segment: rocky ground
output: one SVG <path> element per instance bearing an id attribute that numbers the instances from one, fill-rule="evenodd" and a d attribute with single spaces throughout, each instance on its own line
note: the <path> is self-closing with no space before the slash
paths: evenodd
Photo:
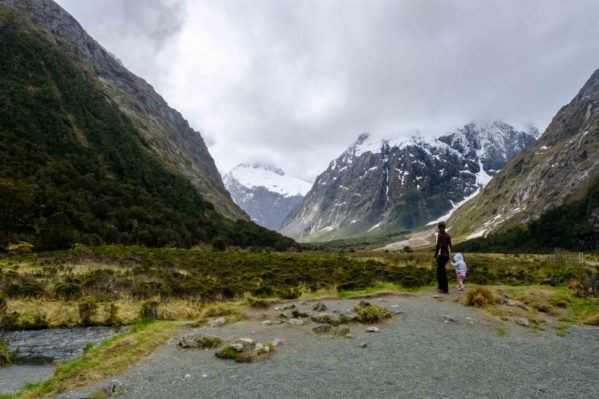
<path id="1" fill-rule="evenodd" d="M 436 298 L 431 292 L 415 296 L 395 295 L 366 299 L 394 312 L 392 319 L 375 325 L 379 332 L 367 332 L 368 325 L 347 322 L 351 337 L 335 335 L 336 325 L 327 332 L 316 333 L 314 327 L 321 325 L 300 314 L 318 315 L 329 314 L 334 325 L 342 313 L 350 317 L 353 306 L 361 299 L 343 300 L 334 299 L 321 301 L 328 309 L 319 311 L 312 310 L 316 302 L 293 302 L 297 317 L 293 317 L 293 309 L 284 310 L 285 303 L 262 310 L 250 310 L 248 320 L 220 326 L 210 326 L 182 331 L 179 337 L 155 352 L 153 356 L 133 366 L 123 374 L 84 389 L 64 394 L 59 398 L 84 398 L 107 388 L 123 398 L 359 398 L 577 398 L 596 397 L 599 387 L 599 328 L 573 326 L 565 337 L 561 337 L 551 328 L 540 331 L 510 322 L 502 322 L 476 310 L 455 303 L 457 293 Z M 252 363 L 240 363 L 215 357 L 215 349 L 183 349 L 177 344 L 188 334 L 216 336 L 231 342 L 243 338 L 276 345 L 271 352 L 256 357 Z M 301 322 L 279 317 L 282 312 L 293 319 Z"/>

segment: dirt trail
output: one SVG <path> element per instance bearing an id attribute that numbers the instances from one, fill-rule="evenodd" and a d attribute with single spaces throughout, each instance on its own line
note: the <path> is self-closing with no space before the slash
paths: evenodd
<path id="1" fill-rule="evenodd" d="M 599 388 L 599 328 L 573 326 L 567 336 L 559 338 L 551 328 L 537 333 L 528 328 L 499 321 L 473 309 L 454 303 L 455 293 L 437 300 L 431 292 L 416 296 L 396 295 L 374 298 L 369 300 L 399 313 L 390 321 L 378 325 L 380 333 L 366 333 L 366 325 L 350 324 L 354 338 L 340 338 L 330 334 L 316 335 L 310 328 L 315 324 L 298 327 L 288 323 L 265 325 L 262 318 L 275 320 L 279 310 L 252 311 L 251 319 L 230 325 L 197 329 L 227 339 L 247 337 L 260 341 L 271 341 L 277 338 L 283 342 L 272 356 L 246 365 L 217 359 L 213 350 L 181 350 L 174 341 L 159 349 L 154 355 L 116 377 L 122 398 L 404 398 L 595 398 Z M 112 384 L 109 380 L 91 387 L 61 395 L 60 398 L 82 398 Z M 330 312 L 351 309 L 359 300 L 331 300 L 323 301 Z M 298 308 L 311 309 L 312 303 L 299 303 Z M 444 321 L 443 316 L 450 316 L 454 321 Z"/>

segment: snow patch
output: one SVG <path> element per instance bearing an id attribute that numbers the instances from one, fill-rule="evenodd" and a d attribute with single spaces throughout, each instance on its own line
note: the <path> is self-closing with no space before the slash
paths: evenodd
<path id="1" fill-rule="evenodd" d="M 235 180 L 242 185 L 248 188 L 263 187 L 270 191 L 287 197 L 300 195 L 303 196 L 312 188 L 311 184 L 298 178 L 284 174 L 280 169 L 276 169 L 259 165 L 240 164 L 229 172 L 228 176 Z"/>

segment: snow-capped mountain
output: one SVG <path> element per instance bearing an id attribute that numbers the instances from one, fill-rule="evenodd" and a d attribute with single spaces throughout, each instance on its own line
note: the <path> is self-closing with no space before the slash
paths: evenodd
<path id="1" fill-rule="evenodd" d="M 475 195 L 508 160 L 535 141 L 538 132 L 534 127 L 521 132 L 506 123 L 496 121 L 488 124 L 470 123 L 436 139 L 428 141 L 417 135 L 407 139 L 376 139 L 368 134 L 363 134 L 316 179 L 313 187 L 298 207 L 283 222 L 282 233 L 301 240 L 323 240 L 348 237 L 373 232 L 394 232 L 432 222 L 454 209 L 466 199 Z"/>
<path id="2" fill-rule="evenodd" d="M 287 175 L 280 169 L 271 165 L 241 163 L 224 176 L 223 180 L 235 203 L 248 213 L 253 221 L 265 227 L 276 230 L 280 227 L 283 220 L 301 201 L 306 193 L 310 190 L 311 184 L 298 178 Z"/>
<path id="3" fill-rule="evenodd" d="M 575 231 L 581 236 L 576 239 L 583 241 L 585 232 L 594 231 L 596 235 L 599 231 L 599 208 L 593 206 L 591 188 L 599 183 L 599 70 L 596 70 L 580 91 L 569 104 L 561 108 L 538 141 L 513 158 L 477 197 L 466 203 L 456 211 L 449 221 L 457 238 L 469 239 L 484 236 L 498 230 L 506 230 L 521 223 L 528 223 L 537 220 L 550 210 L 586 198 L 590 201 L 572 214 L 564 217 L 561 226 L 556 223 L 553 227 L 554 235 Z"/>

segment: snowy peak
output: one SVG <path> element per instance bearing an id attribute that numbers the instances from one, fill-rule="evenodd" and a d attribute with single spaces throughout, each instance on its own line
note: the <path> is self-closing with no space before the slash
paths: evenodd
<path id="1" fill-rule="evenodd" d="M 406 228 L 412 228 L 425 224 L 446 214 L 467 198 L 475 194 L 517 153 L 535 141 L 535 137 L 527 132 L 517 130 L 504 122 L 497 121 L 490 123 L 469 123 L 462 127 L 454 129 L 435 139 L 425 139 L 417 132 L 401 137 L 379 137 L 366 133 L 362 134 L 320 175 L 300 206 L 284 221 L 281 233 L 303 240 L 318 240 L 333 239 L 384 231 L 391 232 Z"/>
<path id="2" fill-rule="evenodd" d="M 310 190 L 311 184 L 298 178 L 291 176 L 285 174 L 283 170 L 272 165 L 242 163 L 231 170 L 224 178 L 226 186 L 233 180 L 249 189 L 262 187 L 272 192 L 286 197 L 297 196 L 303 196 Z"/>

